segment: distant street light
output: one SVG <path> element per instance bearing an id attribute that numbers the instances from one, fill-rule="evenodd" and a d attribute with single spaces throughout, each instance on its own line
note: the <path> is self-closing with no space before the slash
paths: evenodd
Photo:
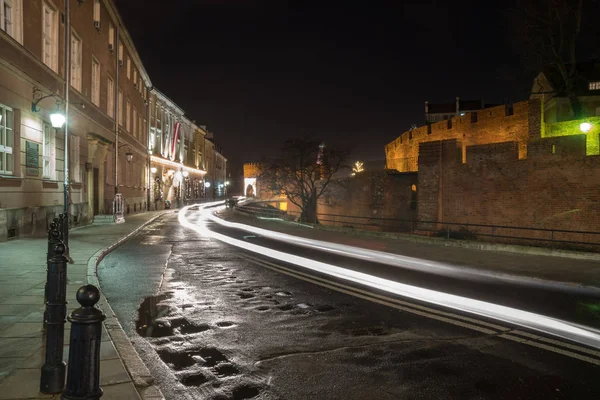
<path id="1" fill-rule="evenodd" d="M 210 188 L 211 185 L 210 182 L 205 182 L 204 185 L 206 188 Z"/>
<path id="2" fill-rule="evenodd" d="M 189 176 L 189 172 L 187 171 L 183 171 L 182 175 L 184 176 L 182 177 L 187 177 Z"/>
<path id="3" fill-rule="evenodd" d="M 157 168 L 155 167 L 151 167 L 151 171 L 153 174 L 157 172 Z"/>
<path id="4" fill-rule="evenodd" d="M 592 124 L 587 122 L 585 122 L 580 124 L 580 130 L 584 133 L 586 133 L 590 131 L 592 127 Z"/>

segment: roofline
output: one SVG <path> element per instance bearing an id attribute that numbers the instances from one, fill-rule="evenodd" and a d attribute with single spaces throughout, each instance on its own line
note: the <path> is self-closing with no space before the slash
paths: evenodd
<path id="1" fill-rule="evenodd" d="M 177 104 L 154 86 L 150 88 L 151 93 L 153 93 L 159 98 L 163 101 L 169 103 L 169 105 L 176 109 L 178 111 L 179 111 L 182 116 L 185 114 L 184 110 L 180 108 Z"/>
<path id="2" fill-rule="evenodd" d="M 138 64 L 138 68 L 141 75 L 146 84 L 147 87 L 153 87 L 149 76 L 143 64 L 131 37 L 115 5 L 114 4 L 113 0 L 104 0 L 105 5 L 111 17 L 115 20 L 119 27 L 120 34 L 123 38 L 124 43 L 128 48 L 134 60 Z"/>

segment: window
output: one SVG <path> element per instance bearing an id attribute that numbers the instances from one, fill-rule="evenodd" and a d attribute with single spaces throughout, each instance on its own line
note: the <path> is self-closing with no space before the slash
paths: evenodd
<path id="1" fill-rule="evenodd" d="M 595 81 L 597 82 L 590 82 L 589 85 L 589 90 L 600 90 L 600 81 Z"/>
<path id="2" fill-rule="evenodd" d="M 137 124 L 137 110 L 134 106 L 133 111 L 133 115 L 132 128 L 133 128 L 131 133 L 133 137 L 137 138 L 138 137 Z"/>
<path id="3" fill-rule="evenodd" d="M 14 143 L 14 115 L 12 109 L 1 104 L 0 105 L 0 174 L 12 175 L 13 171 L 14 161 L 13 149 Z"/>
<path id="4" fill-rule="evenodd" d="M 80 138 L 74 135 L 70 137 L 69 161 L 70 167 L 70 179 L 72 182 L 79 183 L 83 180 L 81 179 L 80 160 Z"/>
<path id="5" fill-rule="evenodd" d="M 94 22 L 94 26 L 98 29 L 100 28 L 100 0 L 94 0 L 93 15 Z"/>
<path id="6" fill-rule="evenodd" d="M 108 37 L 109 50 L 112 51 L 114 51 L 115 47 L 114 48 L 115 38 L 115 30 L 113 24 L 109 22 Z"/>
<path id="7" fill-rule="evenodd" d="M 43 10 L 42 40 L 43 62 L 49 67 L 56 72 L 58 72 L 58 63 L 57 59 L 58 49 L 58 42 L 57 38 L 58 34 L 58 14 L 55 8 L 51 8 L 47 3 L 43 3 Z"/>
<path id="8" fill-rule="evenodd" d="M 123 46 L 122 42 L 119 42 L 119 54 L 118 52 L 119 64 L 122 65 L 123 65 L 123 57 L 124 53 Z"/>
<path id="9" fill-rule="evenodd" d="M 140 113 L 138 117 L 138 127 L 139 131 L 138 138 L 142 143 L 146 143 L 143 141 L 144 135 L 144 133 L 142 119 L 142 114 Z"/>
<path id="10" fill-rule="evenodd" d="M 91 97 L 92 101 L 96 106 L 100 107 L 100 64 L 93 56 L 92 61 L 92 78 Z"/>
<path id="11" fill-rule="evenodd" d="M 72 31 L 71 40 L 71 86 L 81 92 L 82 86 L 82 40 L 78 37 L 74 31 Z"/>
<path id="12" fill-rule="evenodd" d="M 130 79 L 131 79 L 131 60 L 128 56 L 127 61 L 127 78 Z"/>
<path id="13" fill-rule="evenodd" d="M 43 178 L 54 180 L 56 179 L 55 172 L 56 174 L 55 161 L 55 147 L 56 131 L 49 125 L 44 123 L 43 126 Z"/>
<path id="14" fill-rule="evenodd" d="M 123 120 L 124 116 L 123 109 L 123 94 L 122 90 L 119 90 L 118 97 L 118 113 L 119 125 L 123 126 Z"/>
<path id="15" fill-rule="evenodd" d="M 21 26 L 22 14 L 22 0 L 0 0 L 0 28 L 20 43 L 22 43 L 22 30 Z"/>
<path id="16" fill-rule="evenodd" d="M 112 118 L 114 118 L 114 81 L 112 78 L 108 77 L 107 80 L 107 114 Z"/>
<path id="17" fill-rule="evenodd" d="M 131 129 L 130 131 L 131 125 L 131 104 L 129 99 L 127 99 L 126 106 L 126 114 L 125 116 L 126 120 L 125 122 L 126 130 L 131 133 Z"/>
<path id="18" fill-rule="evenodd" d="M 136 87 L 138 83 L 137 74 L 137 69 L 134 68 L 133 75 L 133 82 Z"/>
<path id="19" fill-rule="evenodd" d="M 147 123 L 146 119 L 143 119 L 142 128 L 142 142 L 146 144 L 147 142 Z"/>

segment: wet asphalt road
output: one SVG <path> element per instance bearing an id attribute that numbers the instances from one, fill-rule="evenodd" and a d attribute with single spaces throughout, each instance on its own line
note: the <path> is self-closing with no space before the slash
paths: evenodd
<path id="1" fill-rule="evenodd" d="M 491 328 L 480 322 L 476 330 L 430 318 L 424 313 L 408 312 L 310 283 L 269 269 L 269 264 L 253 261 L 249 253 L 197 234 L 180 226 L 174 213 L 163 217 L 105 258 L 98 269 L 102 290 L 168 399 L 427 399 L 595 399 L 600 391 L 599 366 L 537 347 L 503 339 L 501 334 L 516 332 L 511 327 Z M 343 262 L 330 254 L 320 255 L 311 250 L 310 255 L 331 262 Z M 563 296 L 578 304 L 573 294 L 552 293 L 550 297 Z M 405 273 L 401 281 L 414 284 L 416 277 Z M 201 218 L 196 211 L 188 212 L 190 220 Z M 227 232 L 238 237 L 249 236 L 238 232 Z M 557 313 L 569 314 L 559 307 Z M 286 246 L 276 242 L 277 249 Z M 346 267 L 357 268 L 356 262 Z M 256 242 L 262 239 L 247 237 Z"/>

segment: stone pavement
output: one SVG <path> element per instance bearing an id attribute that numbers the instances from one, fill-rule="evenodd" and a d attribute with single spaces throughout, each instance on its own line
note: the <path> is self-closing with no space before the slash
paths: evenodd
<path id="1" fill-rule="evenodd" d="M 379 237 L 356 230 L 341 232 L 319 227 L 278 220 L 257 218 L 226 210 L 218 215 L 229 220 L 284 233 L 323 241 L 343 244 L 418 258 L 452 264 L 464 268 L 470 268 L 498 274 L 530 278 L 556 284 L 566 284 L 572 286 L 586 286 L 595 291 L 600 290 L 600 253 L 553 252 L 549 249 L 529 248 L 522 246 L 512 246 L 510 252 L 505 251 L 506 246 L 490 244 L 485 244 L 483 249 L 447 246 L 444 239 L 418 237 L 416 242 L 412 236 L 400 235 L 393 237 Z M 521 253 L 517 252 L 519 247 L 523 248 Z"/>
<path id="2" fill-rule="evenodd" d="M 0 399 L 59 399 L 60 395 L 45 395 L 39 392 L 40 369 L 44 362 L 43 335 L 44 290 L 46 278 L 46 258 L 47 238 L 30 238 L 0 243 Z M 149 212 L 128 216 L 123 224 L 94 225 L 75 229 L 70 232 L 70 255 L 74 263 L 67 265 L 68 277 L 67 289 L 68 313 L 78 307 L 75 294 L 79 287 L 88 283 L 96 283 L 95 276 L 88 277 L 88 261 L 96 261 L 99 252 L 128 235 L 133 233 L 164 212 Z M 122 331 L 108 314 L 102 334 L 100 369 L 101 373 L 100 382 L 104 392 L 103 400 L 114 399 L 157 399 L 163 396 L 149 381 L 141 388 L 127 358 L 139 358 L 128 341 L 114 340 L 116 330 Z M 68 361 L 70 325 L 67 321 L 65 328 L 64 362 Z"/>

